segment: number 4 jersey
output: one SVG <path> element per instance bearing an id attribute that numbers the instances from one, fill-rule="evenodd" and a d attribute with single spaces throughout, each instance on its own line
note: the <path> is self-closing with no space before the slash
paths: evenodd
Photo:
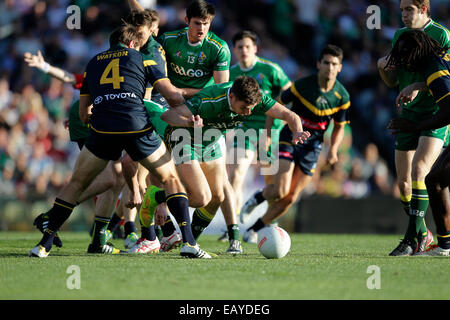
<path id="1" fill-rule="evenodd" d="M 88 63 L 82 88 L 81 95 L 89 95 L 93 103 L 92 115 L 90 121 L 91 129 L 99 133 L 108 134 L 117 134 L 138 133 L 151 130 L 152 126 L 145 108 L 143 100 L 147 83 L 154 85 L 157 81 L 167 78 L 165 61 L 163 55 L 163 50 L 156 51 L 151 60 L 146 59 L 140 52 L 121 45 L 112 47 L 108 50 L 97 55 Z"/>

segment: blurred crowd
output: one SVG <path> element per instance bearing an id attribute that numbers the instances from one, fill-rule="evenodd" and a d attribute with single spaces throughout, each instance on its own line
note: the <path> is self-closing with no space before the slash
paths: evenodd
<path id="1" fill-rule="evenodd" d="M 394 105 L 396 90 L 388 89 L 379 78 L 376 66 L 377 59 L 388 52 L 395 30 L 402 26 L 397 0 L 229 0 L 215 1 L 217 14 L 210 29 L 231 45 L 231 37 L 242 28 L 254 30 L 260 37 L 259 55 L 278 63 L 292 80 L 308 75 L 315 71 L 315 61 L 321 48 L 328 42 L 343 47 L 345 55 L 343 70 L 338 78 L 351 94 L 351 121 L 340 154 L 340 162 L 331 168 L 324 165 L 323 158 L 319 161 L 314 181 L 305 191 L 305 195 L 320 194 L 336 197 L 361 198 L 373 194 L 396 195 L 393 161 L 393 138 L 385 128 L 388 121 L 396 112 Z M 108 48 L 108 35 L 128 11 L 127 0 L 45 0 L 5 0 L 0 2 L 0 124 L 0 197 L 12 197 L 23 199 L 33 197 L 50 197 L 69 179 L 78 151 L 76 144 L 70 142 L 64 123 L 69 107 L 79 94 L 76 90 L 27 65 L 23 58 L 25 52 L 35 53 L 40 49 L 48 63 L 75 73 L 82 73 L 87 62 L 93 55 Z M 141 0 L 142 6 L 157 9 L 160 15 L 160 33 L 184 27 L 185 7 L 188 1 Z M 450 2 L 446 0 L 432 0 L 432 18 L 446 26 L 450 26 Z M 368 29 L 366 22 L 369 15 L 366 11 L 369 5 L 378 5 L 381 10 L 381 29 Z M 66 9 L 75 4 L 81 9 L 81 29 L 68 29 L 66 21 L 74 12 Z"/>

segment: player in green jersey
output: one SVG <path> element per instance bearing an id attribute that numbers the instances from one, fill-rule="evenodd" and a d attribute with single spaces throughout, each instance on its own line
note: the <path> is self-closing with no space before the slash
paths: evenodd
<path id="1" fill-rule="evenodd" d="M 401 202 L 405 211 L 409 217 L 408 225 L 404 237 L 396 248 L 389 254 L 393 256 L 401 256 L 410 255 L 424 250 L 433 240 L 433 236 L 426 226 L 424 218 L 429 201 L 424 180 L 441 151 L 448 134 L 447 125 L 441 128 L 411 133 L 400 133 L 396 135 L 395 150 L 395 161 Z M 422 30 L 435 40 L 439 42 L 441 46 L 446 47 L 450 44 L 450 34 L 448 30 L 431 19 L 430 14 L 430 0 L 401 0 L 400 7 L 402 14 L 402 20 L 406 27 L 399 30 L 394 34 L 393 47 L 401 34 L 406 31 L 412 29 Z M 402 68 L 387 66 L 387 56 L 378 60 L 378 70 L 383 81 L 390 87 L 398 86 L 401 91 L 416 82 L 424 82 L 420 74 L 409 72 Z M 438 106 L 429 92 L 423 91 L 412 101 L 401 106 L 401 117 L 414 121 L 422 120 L 429 118 L 438 111 Z"/>
<path id="2" fill-rule="evenodd" d="M 229 178 L 235 192 L 236 198 L 236 207 L 239 213 L 242 203 L 243 185 L 246 174 L 256 155 L 258 161 L 263 160 L 260 165 L 264 167 L 269 165 L 268 160 L 272 155 L 269 150 L 268 155 L 265 159 L 260 159 L 259 154 L 266 153 L 267 147 L 278 145 L 279 132 L 283 125 L 282 120 L 269 118 L 264 114 L 251 114 L 243 123 L 239 128 L 243 131 L 235 131 L 235 134 L 240 134 L 245 136 L 244 140 L 235 138 L 233 145 L 233 156 L 239 154 L 239 149 L 244 150 L 242 156 L 228 162 L 228 168 Z M 241 75 L 245 75 L 253 77 L 257 80 L 262 92 L 274 99 L 278 98 L 281 93 L 290 87 L 291 83 L 288 77 L 278 64 L 257 56 L 258 44 L 258 37 L 254 32 L 248 31 L 241 31 L 234 35 L 232 40 L 233 46 L 233 51 L 239 62 L 230 68 L 230 79 L 233 80 Z M 265 173 L 264 178 L 267 185 L 273 183 L 273 176 Z M 262 137 L 267 139 L 260 144 Z M 266 128 L 266 135 L 261 134 Z M 225 221 L 230 218 L 225 216 Z"/>
<path id="3" fill-rule="evenodd" d="M 193 229 L 194 236 L 198 238 L 203 230 L 209 225 L 225 197 L 224 180 L 228 179 L 224 156 L 217 156 L 215 152 L 220 140 L 227 129 L 232 129 L 241 124 L 253 113 L 258 114 L 264 113 L 271 117 L 286 121 L 292 135 L 290 140 L 293 144 L 302 143 L 309 137 L 309 132 L 304 132 L 300 117 L 282 105 L 260 91 L 259 85 L 255 78 L 241 75 L 232 82 L 216 85 L 206 88 L 187 101 L 185 106 L 171 109 L 164 113 L 162 119 L 174 127 L 188 127 L 188 129 L 181 129 L 175 130 L 172 139 L 177 131 L 180 139 L 172 145 L 172 152 L 176 161 L 180 163 L 188 163 L 200 167 L 202 174 L 190 177 L 197 186 L 208 182 L 212 192 L 220 197 L 213 197 L 206 207 L 195 209 L 193 221 L 197 218 L 197 224 L 199 228 Z M 194 116 L 201 120 L 200 127 L 195 128 Z M 231 203 L 232 208 L 235 203 Z"/>
<path id="4" fill-rule="evenodd" d="M 189 27 L 183 29 L 165 33 L 158 39 L 166 52 L 169 77 L 173 84 L 182 90 L 183 96 L 187 98 L 192 96 L 208 85 L 227 82 L 229 78 L 230 52 L 226 43 L 209 30 L 212 20 L 215 15 L 215 9 L 213 5 L 203 0 L 194 0 L 187 7 L 185 21 Z M 199 166 L 184 163 L 176 165 L 178 172 L 187 190 L 191 206 L 196 208 L 203 207 L 213 198 L 222 198 L 221 194 L 214 194 L 218 189 L 211 190 L 209 184 L 192 184 L 196 179 L 190 179 L 191 176 L 202 176 L 203 172 Z M 221 210 L 228 216 L 234 217 L 228 228 L 233 230 L 230 240 L 230 246 L 228 252 L 237 253 L 242 251 L 239 240 L 239 230 L 237 222 L 236 213 L 230 211 L 234 206 L 234 197 L 231 185 L 227 179 L 224 186 L 225 194 Z M 165 239 L 174 239 L 170 237 L 176 233 L 175 229 L 171 223 L 166 223 L 163 228 Z M 130 6 L 134 9 L 139 9 L 140 7 L 135 0 L 129 0 Z M 195 211 L 192 225 L 195 229 L 197 218 Z M 216 147 L 217 157 L 223 151 Z"/>
<path id="5" fill-rule="evenodd" d="M 400 36 L 390 55 L 389 64 L 413 69 L 413 71 L 423 75 L 425 82 L 414 84 L 408 93 L 403 92 L 398 98 L 399 103 L 410 102 L 416 98 L 419 91 L 425 91 L 429 90 L 439 107 L 439 111 L 429 118 L 419 122 L 414 122 L 401 117 L 391 120 L 388 126 L 394 133 L 403 132 L 419 132 L 424 130 L 437 128 L 450 123 L 450 54 L 433 39 L 423 32 L 418 30 L 409 30 Z M 415 254 L 421 256 L 450 256 L 450 200 L 448 196 L 450 147 L 447 147 L 436 161 L 425 180 L 433 216 L 436 226 L 438 244 L 431 246 L 425 251 Z"/>
<path id="6" fill-rule="evenodd" d="M 265 187 L 262 191 L 258 191 L 246 201 L 241 211 L 241 215 L 249 215 L 258 205 L 267 200 L 269 205 L 266 213 L 253 224 L 243 235 L 244 241 L 256 244 L 257 232 L 286 213 L 291 206 L 295 203 L 303 189 L 311 182 L 319 155 L 322 149 L 323 136 L 332 120 L 334 124 L 333 131 L 331 135 L 331 142 L 326 159 L 329 165 L 335 164 L 338 160 L 338 149 L 343 139 L 345 126 L 348 122 L 348 110 L 350 106 L 350 100 L 348 92 L 338 80 L 337 76 L 342 68 L 343 51 L 338 47 L 329 44 L 322 51 L 317 64 L 318 74 L 296 80 L 290 88 L 282 93 L 280 101 L 284 104 L 292 102 L 291 110 L 301 116 L 303 127 L 312 134 L 305 144 L 293 145 L 290 141 L 290 132 L 285 126 L 282 130 L 280 136 L 278 161 L 279 165 L 279 172 L 274 178 L 274 183 Z"/>

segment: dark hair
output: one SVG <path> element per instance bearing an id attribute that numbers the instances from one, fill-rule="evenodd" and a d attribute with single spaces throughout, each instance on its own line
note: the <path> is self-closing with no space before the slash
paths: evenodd
<path id="1" fill-rule="evenodd" d="M 322 49 L 322 50 L 319 57 L 319 61 L 321 61 L 325 55 L 331 55 L 338 58 L 340 62 L 341 63 L 342 63 L 343 57 L 343 50 L 339 47 L 335 45 L 329 44 Z"/>
<path id="2" fill-rule="evenodd" d="M 193 0 L 188 6 L 186 10 L 186 15 L 189 21 L 193 17 L 202 18 L 214 17 L 215 15 L 215 6 L 210 3 L 204 0 Z"/>
<path id="3" fill-rule="evenodd" d="M 253 32 L 248 30 L 244 30 L 237 33 L 233 36 L 232 41 L 233 45 L 235 45 L 237 41 L 239 41 L 245 38 L 248 38 L 252 40 L 255 45 L 257 45 L 259 44 L 259 40 L 258 36 Z"/>
<path id="4" fill-rule="evenodd" d="M 130 13 L 124 21 L 126 23 L 139 28 L 139 27 L 146 26 L 150 28 L 155 19 L 154 13 L 150 12 L 150 10 L 144 10 L 142 11 L 134 10 L 130 12 Z"/>
<path id="5" fill-rule="evenodd" d="M 388 61 L 386 67 L 393 66 L 403 68 L 414 72 L 418 72 L 426 65 L 426 61 L 433 56 L 438 56 L 447 50 L 439 44 L 439 43 L 424 32 L 420 30 L 407 30 L 400 35 L 394 46 L 388 56 Z"/>
<path id="6" fill-rule="evenodd" d="M 246 76 L 240 76 L 235 79 L 230 91 L 235 95 L 237 99 L 244 102 L 249 105 L 258 104 L 261 100 L 261 93 L 259 85 L 256 79 L 252 77 Z"/>
<path id="7" fill-rule="evenodd" d="M 143 37 L 142 33 L 138 31 L 137 27 L 127 24 L 125 24 L 115 29 L 111 34 L 109 39 L 110 45 L 111 46 L 119 44 L 123 44 L 128 45 L 131 41 L 135 41 L 137 45 L 142 46 L 143 42 Z"/>
<path id="8" fill-rule="evenodd" d="M 145 9 L 145 13 L 146 12 L 150 15 L 152 19 L 152 23 L 156 21 L 160 22 L 160 18 L 159 15 L 157 11 L 153 9 Z"/>

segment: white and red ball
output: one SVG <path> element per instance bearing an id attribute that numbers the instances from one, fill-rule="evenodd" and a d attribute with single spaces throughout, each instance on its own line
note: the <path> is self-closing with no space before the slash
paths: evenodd
<path id="1" fill-rule="evenodd" d="M 268 226 L 258 231 L 258 240 L 257 242 L 260 253 L 265 257 L 269 259 L 277 259 L 282 258 L 289 252 L 291 244 L 291 240 L 289 234 L 283 229 L 277 226 Z"/>

